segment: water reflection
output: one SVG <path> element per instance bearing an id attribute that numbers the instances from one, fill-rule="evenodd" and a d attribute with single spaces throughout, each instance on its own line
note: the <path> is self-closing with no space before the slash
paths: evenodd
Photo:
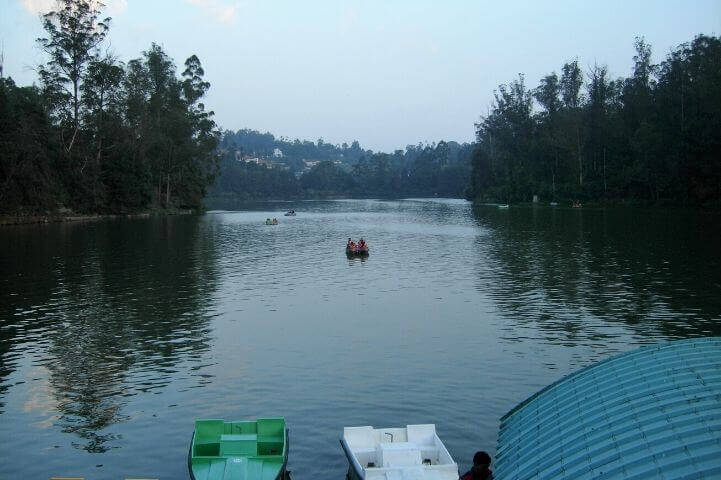
<path id="1" fill-rule="evenodd" d="M 360 256 L 351 255 L 347 255 L 348 265 L 352 266 L 357 263 L 365 263 L 368 261 L 369 257 L 368 255 Z"/>
<path id="2" fill-rule="evenodd" d="M 465 470 L 476 449 L 494 450 L 499 417 L 527 396 L 569 372 L 617 351 L 668 338 L 721 333 L 720 247 L 718 218 L 662 212 L 476 207 L 463 201 L 410 199 L 399 201 L 358 200 L 260 204 L 239 212 L 219 212 L 203 216 L 0 229 L 0 438 L 14 437 L 12 445 L 0 442 L 0 457 L 18 456 L 19 461 L 0 464 L 0 478 L 39 478 L 78 473 L 94 478 L 186 478 L 188 441 L 194 417 L 243 418 L 282 414 L 291 427 L 290 465 L 296 479 L 343 478 L 348 468 L 337 441 L 343 426 L 435 423 L 448 449 Z M 347 258 L 343 250 L 348 237 L 368 239 L 371 256 Z M 277 227 L 263 224 L 268 216 L 281 220 Z M 294 208 L 298 217 L 280 216 Z"/>
<path id="3" fill-rule="evenodd" d="M 27 412 L 43 404 L 51 424 L 77 437 L 76 447 L 95 453 L 109 450 L 117 438 L 110 427 L 130 418 L 123 411 L 128 397 L 161 389 L 172 382 L 180 361 L 199 358 L 209 349 L 207 312 L 217 279 L 213 241 L 200 218 L 163 218 L 150 221 L 109 221 L 93 225 L 79 224 L 20 228 L 3 234 L 4 268 L 20 277 L 20 282 L 6 284 L 10 295 L 2 301 L 3 318 L 14 318 L 12 325 L 3 322 L 2 355 L 3 376 L 10 374 L 18 358 L 17 352 L 34 357 L 34 366 L 46 369 L 47 388 L 38 389 L 28 398 Z M 37 340 L 33 349 L 17 344 Z M 10 350 L 17 353 L 8 359 Z"/>
<path id="4" fill-rule="evenodd" d="M 479 206 L 472 211 L 477 224 L 492 231 L 493 235 L 477 238 L 479 290 L 488 291 L 511 326 L 527 327 L 521 336 L 516 328 L 507 328 L 508 340 L 518 340 L 527 334 L 549 342 L 574 344 L 579 341 L 605 342 L 619 336 L 613 325 L 623 326 L 641 339 L 676 338 L 721 334 L 721 268 L 718 243 L 709 240 L 721 238 L 718 219 L 715 215 L 623 209 L 586 210 L 520 207 L 504 210 L 489 206 Z"/>

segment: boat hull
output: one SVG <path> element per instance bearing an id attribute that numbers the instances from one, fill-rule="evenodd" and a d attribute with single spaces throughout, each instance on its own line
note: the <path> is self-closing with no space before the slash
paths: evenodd
<path id="1" fill-rule="evenodd" d="M 368 256 L 369 252 L 368 248 L 362 249 L 354 249 L 346 248 L 346 255 L 351 256 Z"/>
<path id="2" fill-rule="evenodd" d="M 436 432 L 434 424 L 416 424 L 399 428 L 395 427 L 374 429 L 370 426 L 344 427 L 343 434 L 339 441 L 349 464 L 347 478 L 357 480 L 388 478 L 423 478 L 427 480 L 458 480 L 458 467 Z"/>
<path id="3" fill-rule="evenodd" d="M 348 460 L 349 466 L 347 476 L 346 475 L 347 480 L 364 480 L 365 477 L 361 467 L 357 462 L 345 440 L 346 439 L 341 438 L 340 441 L 344 454 Z"/>
<path id="4" fill-rule="evenodd" d="M 252 476 L 246 475 L 247 471 L 233 472 L 225 472 L 233 468 L 239 463 L 243 464 L 243 460 L 247 461 L 249 457 L 242 455 L 232 455 L 223 457 L 219 456 L 214 458 L 212 461 L 222 464 L 224 463 L 224 467 L 214 468 L 218 465 L 208 469 L 198 465 L 194 469 L 193 460 L 193 450 L 196 439 L 196 432 L 194 431 L 191 437 L 187 458 L 188 469 L 191 480 L 290 480 L 290 473 L 287 469 L 288 454 L 289 448 L 289 431 L 285 427 L 282 436 L 283 442 L 282 461 L 279 465 L 277 455 L 275 462 L 271 462 L 268 469 L 261 467 L 262 473 L 258 476 Z"/>

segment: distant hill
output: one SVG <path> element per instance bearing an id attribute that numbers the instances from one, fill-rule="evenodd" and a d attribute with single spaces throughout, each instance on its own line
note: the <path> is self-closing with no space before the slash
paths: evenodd
<path id="1" fill-rule="evenodd" d="M 424 196 L 463 197 L 468 185 L 473 144 L 441 141 L 437 143 L 412 145 L 392 153 L 377 153 L 362 148 L 357 141 L 334 146 L 320 139 L 316 142 L 275 138 L 272 134 L 245 129 L 236 132 L 224 131 L 219 148 L 221 157 L 219 174 L 209 192 L 206 204 L 209 208 L 226 208 L 240 201 L 262 199 L 321 198 L 333 196 L 354 197 L 370 196 L 379 197 Z"/>
<path id="2" fill-rule="evenodd" d="M 321 162 L 330 161 L 349 167 L 356 163 L 363 156 L 369 156 L 373 154 L 372 150 L 366 150 L 360 147 L 359 143 L 356 139 L 349 145 L 345 143 L 338 145 L 327 143 L 320 139 L 315 142 L 297 139 L 291 140 L 284 137 L 277 138 L 269 132 L 263 133 L 249 129 L 242 129 L 235 132 L 231 131 L 224 131 L 221 143 L 221 150 L 234 153 L 237 158 L 255 163 L 263 163 L 286 167 L 294 174 L 299 175 Z"/>

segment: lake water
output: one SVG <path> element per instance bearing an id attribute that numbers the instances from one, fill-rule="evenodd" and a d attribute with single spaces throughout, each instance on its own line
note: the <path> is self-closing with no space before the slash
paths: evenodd
<path id="1" fill-rule="evenodd" d="M 240 212 L 215 212 L 203 215 L 12 227 L 0 231 L 0 478 L 48 478 L 54 475 L 106 479 L 141 477 L 168 479 L 188 478 L 186 458 L 194 418 L 250 418 L 283 415 L 290 426 L 290 466 L 294 479 L 344 478 L 348 466 L 338 441 L 344 425 L 401 426 L 412 423 L 434 423 L 451 454 L 465 470 L 477 448 L 494 452 L 499 417 L 534 392 L 578 368 L 638 346 L 678 338 L 721 335 L 721 229 L 718 215 L 679 211 L 472 206 L 463 200 L 409 200 L 395 201 L 356 200 L 255 204 Z M 345 257 L 346 237 L 366 237 L 372 250 L 367 259 Z M 279 217 L 279 226 L 265 226 L 265 218 Z M 283 218 L 282 211 L 294 208 L 298 216 Z"/>

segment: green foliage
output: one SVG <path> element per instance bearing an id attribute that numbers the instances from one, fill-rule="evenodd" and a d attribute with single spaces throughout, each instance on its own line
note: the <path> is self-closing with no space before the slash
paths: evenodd
<path id="1" fill-rule="evenodd" d="M 531 94 L 542 110 L 534 113 L 530 96 L 523 84 L 523 78 L 499 87 L 493 109 L 477 126 L 477 143 L 473 155 L 471 180 L 466 197 L 479 200 L 514 201 L 530 201 L 535 194 L 545 199 L 620 200 L 639 202 L 719 205 L 721 198 L 721 37 L 699 35 L 691 43 L 678 46 L 660 65 L 651 64 L 651 47 L 641 38 L 636 38 L 633 75 L 626 79 L 609 79 L 606 66 L 593 65 L 584 77 L 576 61 L 564 64 L 560 81 L 555 73 L 548 74 Z"/>
<path id="2" fill-rule="evenodd" d="M 219 199 L 244 199 L 319 198 L 331 196 L 359 197 L 441 196 L 446 197 L 462 197 L 467 186 L 472 152 L 472 145 L 441 141 L 437 144 L 408 146 L 405 151 L 397 150 L 393 154 L 375 153 L 362 149 L 355 141 L 350 147 L 346 144 L 330 148 L 323 142 L 317 143 L 327 150 L 363 152 L 351 166 L 342 160 L 323 160 L 308 169 L 302 161 L 294 167 L 294 161 L 287 157 L 266 159 L 271 165 L 259 165 L 249 162 L 235 142 L 241 139 L 247 147 L 250 143 L 249 138 L 266 142 L 267 146 L 277 145 L 270 134 L 261 134 L 247 130 L 242 130 L 237 133 L 227 132 L 221 143 L 224 153 L 219 176 L 211 189 L 209 205 L 221 205 L 227 203 L 215 201 Z M 307 143 L 315 146 L 307 151 L 312 154 L 317 145 L 297 140 L 293 144 L 303 145 Z M 340 158 L 347 159 L 344 153 Z"/>
<path id="3" fill-rule="evenodd" d="M 234 155 L 226 153 L 220 163 L 220 172 L 214 184 L 210 190 L 208 204 L 212 206 L 218 199 L 231 198 L 238 200 L 273 199 L 286 199 L 299 197 L 301 193 L 299 182 L 288 170 L 267 168 L 262 165 L 237 161 Z"/>
<path id="4" fill-rule="evenodd" d="M 0 79 L 0 213 L 16 212 L 20 206 L 29 211 L 52 208 L 56 197 L 60 194 L 60 186 L 57 181 L 57 162 L 52 160 L 56 158 L 57 146 L 51 144 L 51 125 L 49 117 L 43 107 L 42 100 L 36 87 L 17 87 L 11 79 Z"/>
<path id="5" fill-rule="evenodd" d="M 354 186 L 354 181 L 352 176 L 341 168 L 330 161 L 324 161 L 313 167 L 312 169 L 302 176 L 300 182 L 303 189 L 312 197 L 317 196 L 342 195 L 346 192 L 352 191 Z"/>
<path id="6" fill-rule="evenodd" d="M 154 44 L 140 57 L 123 65 L 110 55 L 101 55 L 98 48 L 107 34 L 110 18 L 99 21 L 99 3 L 86 0 L 61 0 L 57 10 L 42 17 L 47 37 L 37 40 L 49 61 L 40 68 L 41 88 L 17 88 L 9 78 L 0 84 L 0 122 L 3 126 L 0 138 L 4 147 L 0 165 L 0 208 L 6 212 L 35 212 L 67 207 L 78 212 L 129 212 L 154 208 L 200 208 L 207 188 L 217 173 L 216 147 L 220 138 L 212 114 L 201 102 L 210 85 L 203 80 L 204 71 L 195 54 L 186 61 L 182 77 L 178 78 L 174 64 L 160 46 Z"/>
<path id="7" fill-rule="evenodd" d="M 43 15 L 42 22 L 48 37 L 37 38 L 38 45 L 49 57 L 48 64 L 40 66 L 39 71 L 41 82 L 49 100 L 50 109 L 62 123 L 69 124 L 77 131 L 80 122 L 81 90 L 88 67 L 98 57 L 97 48 L 106 36 L 110 21 L 109 17 L 98 22 L 100 3 L 87 0 L 58 0 L 55 10 Z M 69 148 L 73 148 L 71 139 Z"/>

